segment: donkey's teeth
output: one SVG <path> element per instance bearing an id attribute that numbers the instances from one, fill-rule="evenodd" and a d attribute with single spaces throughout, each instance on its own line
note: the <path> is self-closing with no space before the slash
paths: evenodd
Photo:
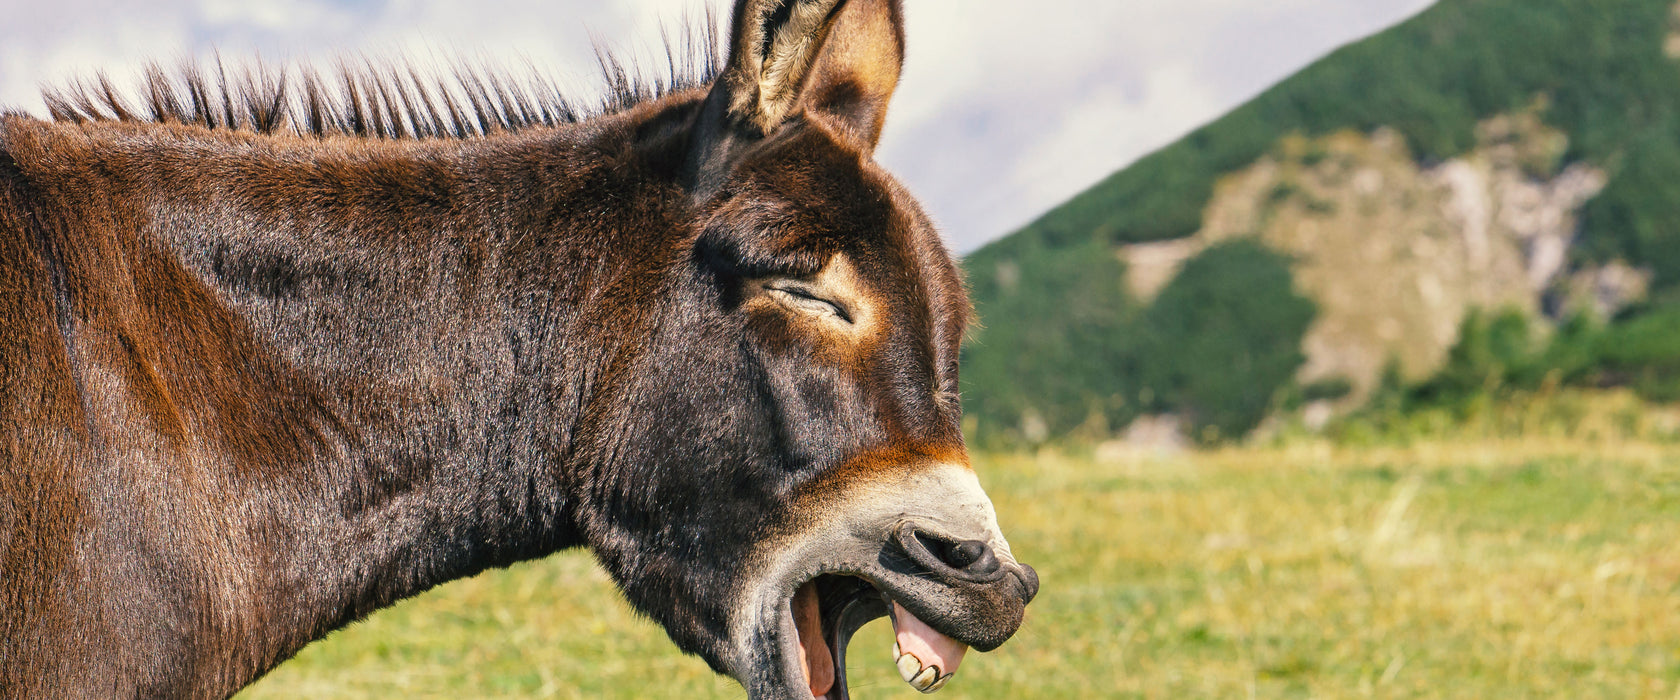
<path id="1" fill-rule="evenodd" d="M 923 693 L 932 692 L 934 683 L 939 679 L 938 667 L 929 667 L 924 669 L 913 678 L 908 681 L 910 685 Z"/>
<path id="2" fill-rule="evenodd" d="M 903 679 L 914 688 L 923 693 L 932 693 L 942 689 L 953 676 L 954 672 L 941 675 L 939 666 L 924 666 L 913 653 L 900 653 L 899 647 L 896 643 L 893 650 L 896 657 L 896 665 Z"/>
<path id="3" fill-rule="evenodd" d="M 912 682 L 913 678 L 922 671 L 922 665 L 915 655 L 906 653 L 898 653 L 898 647 L 895 643 L 894 648 L 896 656 L 896 665 L 902 677 L 907 683 Z"/>
<path id="4" fill-rule="evenodd" d="M 967 649 L 967 645 L 938 632 L 894 601 L 891 617 L 895 630 L 894 659 L 902 678 L 913 687 L 925 693 L 934 692 L 957 670 Z"/>

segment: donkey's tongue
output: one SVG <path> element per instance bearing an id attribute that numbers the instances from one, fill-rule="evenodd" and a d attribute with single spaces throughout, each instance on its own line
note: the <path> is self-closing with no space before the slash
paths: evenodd
<path id="1" fill-rule="evenodd" d="M 834 685 L 836 671 L 830 649 L 822 633 L 821 613 L 815 581 L 804 583 L 796 592 L 792 601 L 794 620 L 800 643 L 798 650 L 800 661 L 813 697 L 824 697 Z"/>
<path id="2" fill-rule="evenodd" d="M 944 686 L 958 668 L 967 649 L 967 645 L 939 633 L 894 601 L 892 620 L 896 635 L 896 641 L 893 652 L 897 667 L 905 681 L 923 693 L 935 692 Z"/>

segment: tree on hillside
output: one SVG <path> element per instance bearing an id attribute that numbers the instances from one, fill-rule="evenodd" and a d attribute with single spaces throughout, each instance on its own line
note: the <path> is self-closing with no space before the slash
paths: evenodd
<path id="1" fill-rule="evenodd" d="M 1289 384 L 1305 359 L 1299 347 L 1316 311 L 1314 303 L 1294 292 L 1287 259 L 1256 241 L 1243 239 L 1214 246 L 1190 260 L 1145 313 L 1142 326 L 1149 335 L 1145 362 L 1146 382 L 1164 409 L 1184 413 L 1195 428 L 1197 440 L 1208 441 L 1245 435 L 1263 419 L 1279 389 Z"/>

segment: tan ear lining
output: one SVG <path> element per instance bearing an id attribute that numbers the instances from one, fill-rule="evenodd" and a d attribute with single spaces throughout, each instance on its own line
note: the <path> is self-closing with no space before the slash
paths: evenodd
<path id="1" fill-rule="evenodd" d="M 729 59 L 699 115 L 685 167 L 686 184 L 699 198 L 707 197 L 728 178 L 735 164 L 758 143 L 781 127 L 790 117 L 803 109 L 845 136 L 864 152 L 872 151 L 879 138 L 888 102 L 897 84 L 903 56 L 901 0 L 738 0 L 732 22 Z"/>
<path id="2" fill-rule="evenodd" d="M 759 116 L 766 131 L 784 122 L 798 102 L 807 77 L 824 49 L 831 25 L 831 16 L 838 2 L 795 2 L 788 21 L 777 29 L 769 44 L 760 79 Z"/>
<path id="3" fill-rule="evenodd" d="M 836 14 L 836 10 L 846 0 L 741 0 L 737 3 L 732 32 L 730 56 L 720 80 L 720 87 L 729 91 L 728 101 L 730 118 L 751 127 L 761 136 L 768 134 L 783 123 L 794 109 L 811 68 L 815 64 Z"/>
<path id="4" fill-rule="evenodd" d="M 762 136 L 776 129 L 803 103 L 836 117 L 872 147 L 878 138 L 887 103 L 896 88 L 904 57 L 901 0 L 741 0 L 737 5 L 728 63 L 719 83 L 727 92 L 730 118 L 751 126 Z"/>

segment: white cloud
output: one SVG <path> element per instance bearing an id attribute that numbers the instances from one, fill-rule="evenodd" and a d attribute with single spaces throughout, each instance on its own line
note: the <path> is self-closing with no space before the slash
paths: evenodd
<path id="1" fill-rule="evenodd" d="M 347 29 L 352 19 L 352 14 L 339 6 L 317 0 L 200 0 L 195 7 L 199 22 L 211 28 L 254 28 L 277 33 L 308 31 L 338 34 Z"/>
<path id="2" fill-rule="evenodd" d="M 965 251 L 1016 228 L 1103 177 L 1219 115 L 1330 50 L 1424 8 L 1434 0 L 1182 0 L 1120 0 L 1034 4 L 996 0 L 917 0 L 906 3 L 909 49 L 906 70 L 879 156 L 921 194 L 957 249 Z"/>
<path id="3" fill-rule="evenodd" d="M 1337 45 L 1419 10 L 1433 0 L 1181 0 L 1071 0 L 1033 4 L 1012 0 L 906 0 L 909 59 L 879 156 L 919 194 L 960 251 L 1007 232 L 1109 173 L 1214 117 Z M 324 61 L 346 54 L 451 53 L 513 63 L 528 59 L 569 85 L 596 88 L 591 37 L 623 50 L 655 47 L 661 26 L 704 8 L 704 0 L 195 0 L 112 3 L 102 0 L 13 3 L 0 27 L 0 104 L 43 113 L 36 87 L 104 70 L 119 81 L 135 74 L 145 61 L 207 56 L 213 47 L 230 57 L 251 55 Z"/>
<path id="4" fill-rule="evenodd" d="M 1065 107 L 1056 122 L 1048 124 L 1022 150 L 1009 175 L 1021 209 L 1029 216 L 1048 208 L 1114 171 L 1117 165 L 1179 137 L 1222 107 L 1222 100 L 1184 64 L 1165 64 L 1143 76 L 1140 96 L 1128 96 L 1124 91 L 1103 86 L 1079 96 Z"/>
<path id="5" fill-rule="evenodd" d="M 120 82 L 131 79 L 147 61 L 171 62 L 186 57 L 205 59 L 214 49 L 235 63 L 251 57 L 329 62 L 343 56 L 442 53 L 486 58 L 497 63 L 516 65 L 528 60 L 565 82 L 596 87 L 592 35 L 614 46 L 632 47 L 657 43 L 660 18 L 678 21 L 686 12 L 702 7 L 699 0 L 613 0 L 609 2 L 517 0 L 488 0 L 472 3 L 438 0 L 171 0 L 113 4 L 99 0 L 64 0 L 52 3 L 29 3 L 0 24 L 0 104 L 39 114 L 44 111 L 37 88 L 104 72 Z"/>
<path id="6" fill-rule="evenodd" d="M 61 84 L 71 79 L 87 76 L 98 67 L 136 65 L 148 57 L 168 57 L 182 52 L 190 43 L 188 28 L 162 15 L 137 12 L 121 21 L 88 21 L 110 13 L 103 3 L 86 0 L 66 0 L 55 3 L 28 3 L 18 12 L 6 10 L 7 21 L 0 30 L 0 107 L 19 107 L 36 114 L 44 111 L 38 95 L 41 85 Z"/>

